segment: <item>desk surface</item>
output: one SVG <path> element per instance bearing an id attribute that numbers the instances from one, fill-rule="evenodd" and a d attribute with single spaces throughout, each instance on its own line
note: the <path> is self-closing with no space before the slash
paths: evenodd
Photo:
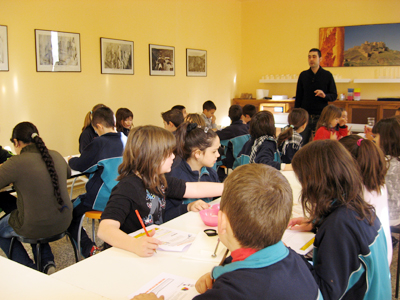
<path id="1" fill-rule="evenodd" d="M 126 300 L 128 295 L 134 292 L 162 272 L 165 272 L 197 280 L 201 276 L 206 273 L 211 271 L 212 267 L 218 265 L 219 261 L 214 263 L 205 261 L 199 261 L 183 258 L 181 252 L 167 252 L 159 251 L 151 257 L 147 258 L 143 258 L 129 252 L 113 247 L 87 259 L 55 273 L 51 277 L 75 286 L 103 296 L 110 299 L 122 299 Z M 198 213 L 189 212 L 162 225 L 170 228 L 197 234 L 198 233 L 209 227 L 202 222 Z M 293 171 L 282 172 L 291 184 L 294 197 L 293 215 L 298 216 L 301 211 L 301 206 L 297 201 L 300 194 L 301 187 L 295 176 Z"/>
<path id="2" fill-rule="evenodd" d="M 0 272 L 0 281 L 1 299 L 63 299 L 67 300 L 72 299 L 108 299 L 98 294 L 93 293 L 86 290 L 59 280 L 10 260 L 4 257 L 0 256 L 0 268 L 3 272 Z"/>

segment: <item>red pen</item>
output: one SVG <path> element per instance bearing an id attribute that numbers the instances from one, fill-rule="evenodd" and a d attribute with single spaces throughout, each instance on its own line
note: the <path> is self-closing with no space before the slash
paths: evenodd
<path id="1" fill-rule="evenodd" d="M 147 236 L 150 237 L 150 236 L 146 228 L 140 215 L 138 211 L 139 210 L 135 210 L 135 212 L 141 224 L 141 225 L 143 228 Z M 156 253 L 157 253 L 155 249 L 154 251 Z"/>

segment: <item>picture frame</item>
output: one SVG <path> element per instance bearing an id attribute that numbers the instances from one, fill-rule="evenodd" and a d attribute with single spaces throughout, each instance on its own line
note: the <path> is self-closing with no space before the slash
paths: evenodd
<path id="1" fill-rule="evenodd" d="M 149 68 L 151 76 L 175 76 L 175 47 L 149 44 Z"/>
<path id="2" fill-rule="evenodd" d="M 377 24 L 319 28 L 319 46 L 322 56 L 321 67 L 349 67 L 372 66 L 400 66 L 400 23 L 389 23 L 387 24 Z"/>
<path id="3" fill-rule="evenodd" d="M 8 29 L 6 25 L 0 25 L 0 71 L 9 71 L 8 54 Z"/>
<path id="4" fill-rule="evenodd" d="M 186 76 L 191 77 L 206 77 L 207 75 L 207 51 L 205 50 L 193 49 L 186 48 Z"/>
<path id="5" fill-rule="evenodd" d="M 104 38 L 100 38 L 101 54 L 101 74 L 115 74 L 134 75 L 134 42 L 132 41 L 114 39 Z"/>
<path id="6" fill-rule="evenodd" d="M 74 33 L 57 31 L 47 30 L 41 30 L 35 29 L 36 57 L 36 68 L 37 72 L 81 72 L 80 33 Z"/>

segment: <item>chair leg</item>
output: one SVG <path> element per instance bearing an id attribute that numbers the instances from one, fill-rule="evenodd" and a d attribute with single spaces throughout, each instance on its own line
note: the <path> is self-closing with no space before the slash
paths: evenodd
<path id="1" fill-rule="evenodd" d="M 81 244 L 80 246 L 81 240 L 81 235 L 82 225 L 85 215 L 84 213 L 83 215 L 80 222 L 78 231 L 77 244 L 78 252 L 82 257 Z"/>
<path id="2" fill-rule="evenodd" d="M 41 271 L 42 264 L 41 261 L 41 245 L 39 241 L 36 245 L 36 250 L 37 258 L 36 256 L 37 269 L 40 273 Z"/>
<path id="3" fill-rule="evenodd" d="M 67 230 L 66 235 L 69 239 L 70 240 L 74 250 L 74 253 L 76 262 L 79 262 L 78 251 L 77 246 L 74 241 L 70 233 Z"/>
<path id="4" fill-rule="evenodd" d="M 12 252 L 14 245 L 14 243 L 16 238 L 15 236 L 11 238 L 11 239 L 9 250 L 8 257 L 11 261 L 12 259 Z"/>
<path id="5" fill-rule="evenodd" d="M 400 265 L 400 256 L 399 258 L 400 252 L 400 240 L 398 243 L 398 255 L 397 270 L 396 279 L 396 283 L 395 298 L 398 298 L 399 288 L 399 273 L 400 269 L 399 271 Z M 400 238 L 400 235 L 399 236 Z"/>
<path id="6" fill-rule="evenodd" d="M 95 238 L 95 219 L 92 219 L 92 239 L 93 243 L 95 243 L 96 245 Z"/>

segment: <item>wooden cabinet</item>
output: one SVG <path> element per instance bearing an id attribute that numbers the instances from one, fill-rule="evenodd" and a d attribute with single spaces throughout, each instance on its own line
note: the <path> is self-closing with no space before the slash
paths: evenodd
<path id="1" fill-rule="evenodd" d="M 348 117 L 349 123 L 362 124 L 367 124 L 367 117 L 375 117 L 376 122 L 383 118 L 394 116 L 397 108 L 400 107 L 400 101 L 380 101 L 372 100 L 350 101 L 341 101 L 337 100 L 329 104 L 344 108 L 348 113 Z M 269 100 L 263 99 L 259 100 L 253 99 L 246 99 L 234 98 L 232 100 L 232 104 L 237 104 L 242 106 L 249 104 L 256 106 L 257 110 L 268 110 L 274 113 L 283 112 L 289 112 L 294 106 L 294 99 L 282 100 Z"/>

